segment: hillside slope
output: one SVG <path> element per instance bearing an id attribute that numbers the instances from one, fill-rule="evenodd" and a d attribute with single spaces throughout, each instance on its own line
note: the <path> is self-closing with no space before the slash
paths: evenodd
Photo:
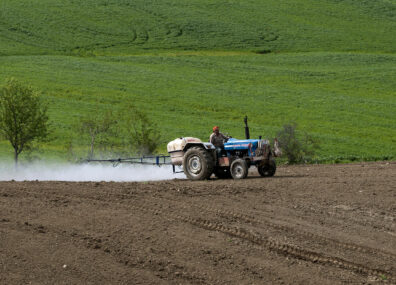
<path id="1" fill-rule="evenodd" d="M 307 132 L 317 139 L 321 147 L 318 151 L 319 160 L 387 159 L 396 157 L 396 54 L 396 0 L 359 1 L 355 0 L 248 0 L 244 1 L 224 0 L 133 0 L 43 0 L 39 1 L 1 0 L 0 5 L 0 87 L 6 78 L 14 77 L 42 91 L 42 96 L 50 105 L 49 112 L 53 129 L 51 141 L 43 146 L 45 155 L 64 156 L 70 144 L 81 151 L 85 143 L 77 133 L 76 127 L 82 118 L 101 110 L 122 108 L 128 101 L 145 110 L 163 134 L 160 151 L 164 153 L 167 142 L 179 136 L 195 136 L 206 140 L 213 125 L 218 125 L 235 137 L 243 137 L 242 117 L 248 114 L 254 136 L 274 137 L 283 124 L 293 121 L 297 122 L 301 131 Z M 0 144 L 0 157 L 11 156 L 10 146 L 4 139 Z"/>
<path id="2" fill-rule="evenodd" d="M 68 0 L 46 0 L 36 1 L 14 0 L 2 0 L 0 6 L 0 54 L 83 54 L 90 51 L 99 54 L 107 53 L 128 54 L 150 49 L 203 49 L 271 51 L 371 51 L 392 52 L 396 51 L 396 0 L 363 1 L 353 0 L 340 1 L 336 0 L 265 0 L 232 1 L 226 0 L 193 0 L 189 1 L 171 0 L 158 1 L 154 0 L 88 0 L 84 1 Z"/>

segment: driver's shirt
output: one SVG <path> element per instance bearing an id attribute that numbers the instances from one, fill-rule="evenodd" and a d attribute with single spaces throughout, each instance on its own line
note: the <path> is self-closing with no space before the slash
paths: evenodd
<path id="1" fill-rule="evenodd" d="M 210 139 L 210 143 L 211 143 L 216 147 L 223 147 L 224 145 L 224 141 L 227 140 L 227 137 L 223 135 L 223 134 L 219 132 L 219 134 L 217 135 L 214 133 L 211 134 Z"/>

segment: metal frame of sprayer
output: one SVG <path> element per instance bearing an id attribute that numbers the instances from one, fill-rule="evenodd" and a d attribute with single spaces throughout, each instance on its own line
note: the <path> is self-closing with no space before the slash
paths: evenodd
<path id="1" fill-rule="evenodd" d="M 184 171 L 176 171 L 176 167 L 172 163 L 170 159 L 170 156 L 166 155 L 159 155 L 157 156 L 152 156 L 132 157 L 128 158 L 106 159 L 89 159 L 84 161 L 87 162 L 108 162 L 112 163 L 114 167 L 115 167 L 122 163 L 136 164 L 143 165 L 155 165 L 160 167 L 164 165 L 171 165 L 173 170 L 173 173 L 181 173 Z"/>

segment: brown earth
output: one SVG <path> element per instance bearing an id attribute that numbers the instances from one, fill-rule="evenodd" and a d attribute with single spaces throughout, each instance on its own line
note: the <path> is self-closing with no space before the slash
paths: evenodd
<path id="1" fill-rule="evenodd" d="M 198 182 L 180 180 L 140 183 L 112 183 L 32 182 L 0 182 L 0 284 L 283 284 L 396 283 L 396 162 L 384 162 L 344 165 L 281 166 L 274 178 L 260 178 L 254 173 L 246 180 L 214 180 Z"/>

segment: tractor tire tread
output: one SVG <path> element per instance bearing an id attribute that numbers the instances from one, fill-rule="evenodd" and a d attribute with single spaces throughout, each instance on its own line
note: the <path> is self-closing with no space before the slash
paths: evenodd
<path id="1" fill-rule="evenodd" d="M 187 150 L 184 156 L 183 161 L 183 169 L 186 176 L 191 180 L 204 180 L 209 179 L 212 174 L 214 170 L 215 163 L 214 162 L 213 157 L 209 152 L 204 149 L 200 147 L 191 147 L 191 148 Z M 191 156 L 192 155 L 196 155 L 200 157 L 202 161 L 201 160 L 202 166 L 202 172 L 198 175 L 195 176 L 190 174 L 188 170 L 186 165 L 188 164 L 187 161 L 189 156 Z"/>

